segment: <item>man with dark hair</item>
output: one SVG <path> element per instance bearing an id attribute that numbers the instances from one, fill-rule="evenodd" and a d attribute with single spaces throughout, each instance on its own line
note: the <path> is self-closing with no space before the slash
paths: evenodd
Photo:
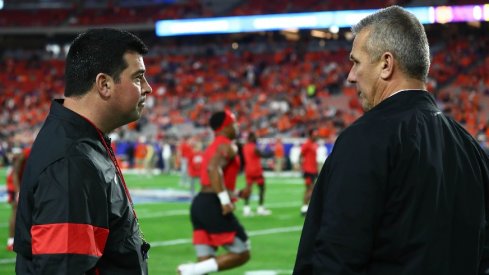
<path id="1" fill-rule="evenodd" d="M 73 42 L 66 59 L 66 70 L 65 99 L 54 100 L 47 118 L 33 145 L 22 180 L 16 224 L 14 249 L 17 253 L 16 273 L 24 274 L 147 274 L 147 253 L 150 245 L 144 241 L 132 202 L 120 168 L 110 145 L 110 140 L 107 135 L 116 128 L 140 118 L 148 95 L 152 91 L 145 77 L 145 65 L 142 57 L 149 50 L 138 37 L 128 32 L 114 29 L 92 29 L 78 36 Z"/>
<path id="2" fill-rule="evenodd" d="M 403 274 L 430 275 L 434 274 L 453 275 L 479 274 L 481 260 L 487 256 L 489 201 L 489 159 L 471 135 L 452 119 L 444 115 L 437 106 L 433 96 L 425 88 L 430 62 L 428 41 L 423 27 L 415 16 L 398 6 L 392 6 L 369 15 L 352 28 L 355 37 L 350 55 L 353 64 L 347 80 L 356 85 L 365 114 L 340 134 L 321 171 L 314 190 L 302 233 L 293 274 L 353 274 L 398 275 Z"/>
<path id="3" fill-rule="evenodd" d="M 237 176 L 240 170 L 240 163 L 237 146 L 233 141 L 237 136 L 237 126 L 234 114 L 229 111 L 223 111 L 212 114 L 209 123 L 215 134 L 215 139 L 204 152 L 201 173 L 201 190 L 191 203 L 191 217 L 193 228 L 193 242 L 199 263 L 181 264 L 176 270 L 182 275 L 198 275 L 235 268 L 247 262 L 250 257 L 249 241 L 246 232 L 233 213 L 234 205 L 230 195 L 234 193 Z M 216 249 L 222 246 L 229 252 L 216 257 Z"/>
<path id="4" fill-rule="evenodd" d="M 316 130 L 312 129 L 308 131 L 308 137 L 305 143 L 302 145 L 300 153 L 300 161 L 302 169 L 305 187 L 303 199 L 303 205 L 301 208 L 301 215 L 306 215 L 311 196 L 312 191 L 314 187 L 314 184 L 318 176 L 318 171 L 317 154 L 318 144 L 316 143 L 317 137 Z"/>

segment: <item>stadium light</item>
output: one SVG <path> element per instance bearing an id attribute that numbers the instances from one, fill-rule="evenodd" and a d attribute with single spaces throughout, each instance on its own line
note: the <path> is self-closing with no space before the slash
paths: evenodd
<path id="1" fill-rule="evenodd" d="M 338 33 L 339 31 L 339 27 L 337 26 L 331 26 L 329 29 L 330 32 L 334 34 Z"/>
<path id="2" fill-rule="evenodd" d="M 270 31 L 292 29 L 327 29 L 332 28 L 332 32 L 340 28 L 350 27 L 366 16 L 376 11 L 378 11 L 374 9 L 367 10 L 354 10 L 332 11 L 300 13 L 277 14 L 206 18 L 192 19 L 160 20 L 156 22 L 155 27 L 156 36 L 172 36 L 202 34 L 233 33 L 252 32 Z M 406 9 L 415 15 L 422 24 L 445 23 L 458 22 L 489 21 L 489 4 L 483 5 L 445 6 L 415 7 L 407 7 Z"/>

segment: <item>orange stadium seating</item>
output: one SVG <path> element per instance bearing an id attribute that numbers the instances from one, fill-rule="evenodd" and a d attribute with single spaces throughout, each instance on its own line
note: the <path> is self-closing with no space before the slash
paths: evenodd
<path id="1" fill-rule="evenodd" d="M 173 127 L 189 124 L 193 130 L 205 126 L 208 116 L 215 109 L 230 105 L 238 114 L 240 125 L 245 130 L 255 130 L 260 137 L 282 136 L 301 137 L 310 127 L 315 127 L 326 140 L 333 142 L 337 134 L 362 114 L 355 89 L 345 81 L 350 67 L 348 59 L 350 42 L 343 38 L 327 41 L 320 45 L 319 40 L 310 38 L 293 42 L 274 36 L 263 37 L 258 34 L 248 34 L 236 50 L 229 46 L 237 38 L 232 36 L 200 38 L 198 47 L 194 45 L 194 40 L 176 39 L 165 40 L 156 38 L 146 32 L 151 49 L 146 61 L 148 78 L 153 88 L 154 103 L 143 121 L 155 125 L 158 133 L 166 132 Z M 427 27 L 432 49 L 432 64 L 430 74 L 430 89 L 436 96 L 444 110 L 463 124 L 473 136 L 484 135 L 488 141 L 489 79 L 488 75 L 489 57 L 487 53 L 488 37 L 476 28 L 448 25 Z M 40 126 L 47 112 L 50 100 L 63 95 L 63 60 L 35 50 L 23 49 L 4 49 L 0 62 L 0 138 L 10 139 L 15 136 L 22 136 Z M 42 9 L 35 21 L 26 20 L 34 11 L 0 11 L 0 27 L 33 25 L 42 26 L 61 24 L 76 26 L 116 24 L 123 20 L 127 23 L 150 23 L 159 18 L 177 18 L 213 13 L 204 8 L 199 1 L 188 1 L 162 9 L 155 9 L 153 5 L 120 7 L 108 5 L 103 8 L 84 8 Z M 285 5 L 286 1 L 242 1 L 228 13 L 232 15 L 306 11 L 322 9 L 371 8 L 409 1 L 352 1 L 347 4 L 341 1 L 327 1 L 307 0 Z M 310 88 L 316 91 L 314 96 L 308 96 L 305 91 Z M 435 28 L 440 28 L 451 35 L 440 35 L 440 29 Z M 468 1 L 450 1 L 455 4 L 464 4 Z"/>

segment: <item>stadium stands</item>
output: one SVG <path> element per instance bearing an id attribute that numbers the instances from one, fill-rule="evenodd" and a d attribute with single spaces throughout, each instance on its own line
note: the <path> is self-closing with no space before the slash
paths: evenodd
<path id="1" fill-rule="evenodd" d="M 350 43 L 342 30 L 336 39 L 317 39 L 304 32 L 298 41 L 287 41 L 280 33 L 268 34 L 229 35 L 223 38 L 212 36 L 198 38 L 158 39 L 150 32 L 142 32 L 152 49 L 146 59 L 148 78 L 153 88 L 152 103 L 148 104 L 150 109 L 136 127 L 122 129 L 126 132 L 139 131 L 146 135 L 159 137 L 177 135 L 181 129 L 195 133 L 203 129 L 211 112 L 227 105 L 237 111 L 241 129 L 255 131 L 259 137 L 302 137 L 308 128 L 317 128 L 324 139 L 333 143 L 337 134 L 362 114 L 355 89 L 345 81 L 351 65 L 348 59 Z M 464 24 L 431 26 L 427 28 L 432 49 L 432 63 L 429 84 L 444 110 L 463 124 L 471 134 L 482 139 L 489 140 L 489 79 L 487 70 L 489 66 L 488 37 L 482 32 L 487 22 L 481 28 L 471 27 Z M 2 48 L 0 66 L 0 139 L 18 142 L 24 136 L 34 134 L 46 115 L 50 100 L 63 95 L 63 65 L 62 54 L 57 57 L 43 50 L 34 50 L 26 48 Z M 154 5 L 120 7 L 107 5 L 101 8 L 80 8 L 43 9 L 33 21 L 33 10 L 16 10 L 0 11 L 0 26 L 51 26 L 53 19 L 59 24 L 76 26 L 114 24 L 123 22 L 135 24 L 142 23 L 150 24 L 157 18 L 179 18 L 213 13 L 205 10 L 199 1 L 181 1 L 164 9 L 154 9 Z M 328 1 L 327 7 L 315 0 L 308 0 L 286 5 L 273 3 L 286 1 L 243 1 L 229 12 L 233 15 L 303 11 L 346 8 L 342 1 Z M 407 1 L 351 1 L 347 8 L 374 8 L 394 2 L 398 3 Z M 450 1 L 457 4 L 466 4 L 466 1 Z"/>

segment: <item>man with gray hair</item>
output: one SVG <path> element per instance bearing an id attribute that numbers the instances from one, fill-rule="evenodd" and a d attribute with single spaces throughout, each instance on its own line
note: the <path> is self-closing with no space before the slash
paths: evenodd
<path id="1" fill-rule="evenodd" d="M 458 124 L 441 112 L 425 85 L 430 63 L 428 41 L 423 27 L 413 15 L 399 6 L 391 6 L 366 17 L 352 28 L 355 37 L 350 57 L 353 64 L 347 80 L 356 86 L 365 114 L 340 135 L 316 182 L 299 245 L 294 274 L 373 274 L 377 275 L 426 274 L 479 274 L 487 237 L 489 168 L 489 159 L 477 142 Z"/>

